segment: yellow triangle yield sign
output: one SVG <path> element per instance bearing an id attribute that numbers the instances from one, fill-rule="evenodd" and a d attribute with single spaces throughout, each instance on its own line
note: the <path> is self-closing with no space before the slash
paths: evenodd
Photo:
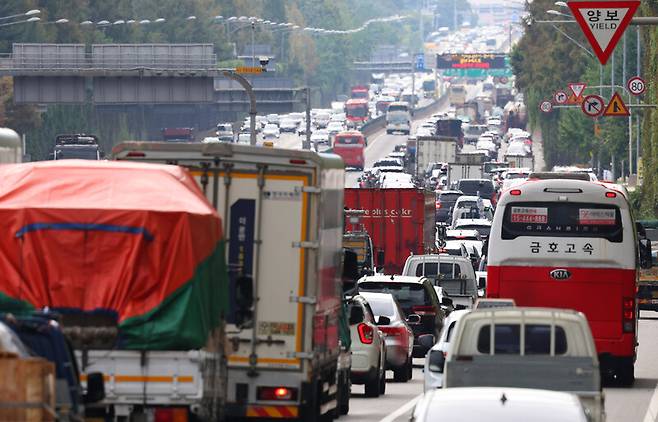
<path id="1" fill-rule="evenodd" d="M 620 93 L 615 92 L 608 104 L 602 116 L 626 117 L 630 115 L 630 111 L 619 94 Z"/>

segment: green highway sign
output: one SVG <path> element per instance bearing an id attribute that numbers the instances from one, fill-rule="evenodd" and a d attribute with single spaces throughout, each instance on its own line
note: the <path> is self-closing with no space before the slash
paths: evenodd
<path id="1" fill-rule="evenodd" d="M 512 70 L 510 67 L 505 69 L 450 69 L 440 70 L 441 74 L 445 76 L 464 77 L 483 78 L 487 76 L 502 77 L 507 77 L 509 78 L 513 76 Z"/>

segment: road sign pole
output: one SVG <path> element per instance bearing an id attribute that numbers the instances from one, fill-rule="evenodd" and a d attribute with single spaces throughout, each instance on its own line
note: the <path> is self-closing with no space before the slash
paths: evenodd
<path id="1" fill-rule="evenodd" d="M 641 49 L 640 28 L 639 26 L 636 26 L 636 76 L 641 77 L 640 60 Z M 639 116 L 636 119 L 636 158 L 638 164 L 640 161 L 640 121 Z M 637 103 L 639 104 L 641 98 L 637 97 Z"/>
<path id="2" fill-rule="evenodd" d="M 232 70 L 227 70 L 222 72 L 224 76 L 239 83 L 246 91 L 250 101 L 250 108 L 249 112 L 250 118 L 250 145 L 255 146 L 257 143 L 255 127 L 256 116 L 257 112 L 256 107 L 256 98 L 252 86 L 246 78 Z"/>

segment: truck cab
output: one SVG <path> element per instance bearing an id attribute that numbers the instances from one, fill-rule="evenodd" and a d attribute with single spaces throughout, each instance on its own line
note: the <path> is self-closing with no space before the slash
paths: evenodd
<path id="1" fill-rule="evenodd" d="M 72 159 L 101 160 L 103 154 L 98 143 L 98 139 L 95 135 L 79 134 L 63 134 L 56 136 L 54 151 L 51 155 L 53 160 Z"/>

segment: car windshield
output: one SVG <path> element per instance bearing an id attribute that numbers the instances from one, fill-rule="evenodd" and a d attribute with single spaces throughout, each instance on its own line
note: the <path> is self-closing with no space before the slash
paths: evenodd
<path id="1" fill-rule="evenodd" d="M 461 230 L 477 230 L 482 237 L 484 238 L 488 237 L 490 232 L 491 228 L 490 226 L 482 225 L 460 225 L 457 227 Z"/>
<path id="2" fill-rule="evenodd" d="M 395 297 L 405 311 L 414 306 L 427 306 L 432 304 L 429 296 L 423 285 L 419 283 L 408 283 L 386 282 L 365 281 L 358 284 L 358 289 L 361 291 L 367 291 L 389 293 Z"/>
<path id="3" fill-rule="evenodd" d="M 493 182 L 486 180 L 461 180 L 458 185 L 458 190 L 462 191 L 466 195 L 478 196 L 487 198 L 491 197 L 494 191 Z"/>
<path id="4" fill-rule="evenodd" d="M 71 146 L 67 147 L 63 147 L 55 149 L 56 158 L 57 160 L 66 159 L 76 159 L 95 160 L 99 159 L 98 155 L 98 151 L 95 146 L 89 147 L 82 147 Z"/>
<path id="5" fill-rule="evenodd" d="M 384 315 L 384 316 L 393 317 L 395 316 L 395 312 L 392 300 L 383 299 L 385 298 L 380 298 L 366 297 L 366 298 L 372 309 L 374 314 L 377 316 Z"/>

